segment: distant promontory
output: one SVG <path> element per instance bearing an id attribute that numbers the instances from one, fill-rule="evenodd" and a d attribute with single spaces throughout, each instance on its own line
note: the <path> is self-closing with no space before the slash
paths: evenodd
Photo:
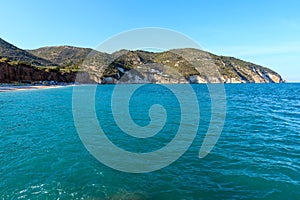
<path id="1" fill-rule="evenodd" d="M 268 68 L 255 64 L 231 57 L 219 56 L 197 49 L 188 48 L 180 49 L 175 49 L 162 52 L 151 52 L 139 50 L 132 51 L 126 50 L 121 50 L 110 54 L 86 48 L 67 46 L 44 47 L 33 50 L 23 50 L 1 39 L 0 40 L 0 83 L 4 83 L 21 84 L 19 83 L 33 84 L 45 82 L 50 83 L 69 83 L 73 82 L 86 83 L 100 83 L 104 84 L 117 83 L 224 83 L 279 83 L 284 82 L 283 78 L 276 72 Z"/>

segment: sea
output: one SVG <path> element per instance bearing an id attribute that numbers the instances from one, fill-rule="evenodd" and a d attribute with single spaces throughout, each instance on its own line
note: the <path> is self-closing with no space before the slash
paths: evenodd
<path id="1" fill-rule="evenodd" d="M 184 152 L 167 165 L 152 171 L 140 172 L 125 171 L 126 164 L 135 162 L 119 156 L 109 158 L 120 166 L 125 166 L 122 170 L 103 162 L 93 154 L 83 141 L 74 116 L 74 90 L 89 86 L 72 86 L 48 89 L 4 92 L 0 93 L 0 199 L 168 199 L 172 200 L 183 199 L 300 199 L 300 84 L 285 83 L 281 84 L 224 84 L 226 110 L 224 121 L 219 128 L 220 132 L 211 151 L 205 157 L 199 157 L 199 151 L 211 125 L 213 117 L 212 109 L 214 105 L 211 92 L 207 84 L 190 85 L 197 100 L 186 98 L 184 104 L 193 109 L 199 108 L 199 122 L 190 124 L 188 119 L 184 126 L 192 128 L 187 130 L 188 135 L 195 129 L 195 136 Z M 173 85 L 177 92 L 175 95 L 167 85 L 148 84 L 139 86 L 131 95 L 128 106 L 125 102 L 123 107 L 129 111 L 129 115 L 114 115 L 112 104 L 117 85 L 101 85 L 95 86 L 92 109 L 96 112 L 93 116 L 86 115 L 83 120 L 88 123 L 96 118 L 106 137 L 118 148 L 141 155 L 153 152 L 163 148 L 171 142 L 182 125 L 182 119 L 188 117 L 181 115 L 184 107 L 177 95 L 188 96 L 186 85 Z M 152 117 L 158 116 L 150 112 L 152 104 L 165 108 L 161 115 L 167 115 L 163 126 L 154 136 L 137 138 L 127 133 L 116 123 L 116 118 L 128 124 L 133 122 L 138 127 L 145 127 L 151 123 Z M 128 84 L 118 89 L 119 97 L 126 97 L 132 86 Z M 160 157 L 143 163 L 148 167 Z M 89 97 L 85 92 L 78 94 Z M 97 145 L 91 148 L 97 149 Z"/>

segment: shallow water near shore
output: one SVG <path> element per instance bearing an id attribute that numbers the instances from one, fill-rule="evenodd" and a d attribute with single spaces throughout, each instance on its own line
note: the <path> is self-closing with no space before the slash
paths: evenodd
<path id="1" fill-rule="evenodd" d="M 34 90 L 0 93 L 0 199 L 7 199 L 191 199 L 298 199 L 300 194 L 300 84 L 231 84 L 225 85 L 227 100 L 227 114 L 223 131 L 218 142 L 211 153 L 203 159 L 199 159 L 198 155 L 201 144 L 209 126 L 211 101 L 206 85 L 192 85 L 197 95 L 201 112 L 201 118 L 197 136 L 186 153 L 176 161 L 167 167 L 150 173 L 140 174 L 123 173 L 110 168 L 97 161 L 86 149 L 77 134 L 72 115 L 72 95 L 73 87 L 69 87 L 46 90 Z M 98 85 L 97 90 L 95 107 L 100 124 L 110 140 L 122 148 L 134 152 L 147 152 L 156 150 L 166 145 L 174 136 L 179 126 L 180 118 L 179 103 L 171 92 L 160 85 L 146 85 L 140 88 L 132 97 L 130 107 L 131 115 L 138 125 L 144 126 L 149 123 L 148 111 L 150 106 L 157 103 L 162 104 L 170 115 L 164 128 L 157 136 L 147 139 L 135 139 L 123 133 L 115 124 L 111 110 L 111 96 L 115 85 Z M 180 89 L 181 85 L 175 85 Z"/>

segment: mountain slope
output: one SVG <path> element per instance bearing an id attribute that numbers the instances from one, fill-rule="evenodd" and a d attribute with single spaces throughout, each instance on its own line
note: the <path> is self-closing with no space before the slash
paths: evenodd
<path id="1" fill-rule="evenodd" d="M 249 62 L 245 61 L 232 57 L 222 56 L 218 56 L 214 54 L 196 49 L 191 49 L 188 48 L 184 49 L 176 49 L 171 51 L 181 55 L 185 58 L 197 68 L 197 69 L 202 75 L 207 76 L 215 77 L 219 76 L 221 82 L 230 83 L 238 82 L 245 83 L 261 83 L 284 82 L 281 76 L 276 72 L 268 68 Z M 217 70 L 212 70 L 210 66 L 214 66 Z M 206 80 L 209 80 L 209 77 L 206 77 Z"/>
<path id="2" fill-rule="evenodd" d="M 284 82 L 281 76 L 277 73 L 267 68 L 248 62 L 243 61 L 232 57 L 219 56 L 197 49 L 184 48 L 186 49 L 176 49 L 159 53 L 148 52 L 139 50 L 137 51 L 128 51 L 118 55 L 118 57 L 112 57 L 110 61 L 102 62 L 100 61 L 92 67 L 88 65 L 83 69 L 88 72 L 92 72 L 90 77 L 96 82 L 109 83 L 208 83 L 275 83 Z"/>
<path id="3" fill-rule="evenodd" d="M 101 52 L 87 48 L 83 48 L 68 46 L 45 47 L 33 50 L 26 51 L 18 48 L 0 39 L 0 61 L 4 62 L 12 68 L 18 68 L 19 75 L 24 68 L 18 65 L 25 65 L 36 69 L 35 66 L 39 66 L 40 74 L 44 70 L 51 72 L 57 71 L 63 76 L 69 73 L 80 72 L 84 72 L 77 75 L 79 82 L 86 83 L 279 83 L 284 81 L 279 74 L 268 68 L 238 59 L 232 57 L 220 56 L 197 49 L 187 48 L 171 50 L 157 53 L 139 50 L 134 51 L 124 50 L 117 51 L 111 54 Z M 30 72 L 26 77 L 26 82 L 30 81 Z M 7 75 L 0 82 L 4 80 L 8 82 Z M 23 81 L 20 79 L 15 79 L 11 76 L 8 76 L 13 79 Z M 31 79 L 36 80 L 37 75 Z M 35 69 L 34 73 L 39 73 Z"/>
<path id="4" fill-rule="evenodd" d="M 32 50 L 28 50 L 28 53 L 29 52 L 36 56 L 50 61 L 59 65 L 60 66 L 65 66 L 78 65 L 83 62 L 83 61 L 92 50 L 93 49 L 87 48 L 82 48 L 70 46 L 56 46 L 52 47 L 43 47 L 38 49 Z"/>
<path id="5" fill-rule="evenodd" d="M 54 63 L 42 58 L 40 58 L 32 54 L 31 53 L 21 49 L 7 42 L 0 38 L 0 57 L 9 59 L 9 60 L 22 62 L 26 62 L 34 65 L 41 66 L 54 65 Z"/>

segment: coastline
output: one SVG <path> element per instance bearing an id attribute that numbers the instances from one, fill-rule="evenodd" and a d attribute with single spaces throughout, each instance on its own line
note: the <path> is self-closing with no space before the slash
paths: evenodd
<path id="1" fill-rule="evenodd" d="M 59 88 L 71 86 L 75 86 L 76 84 L 58 85 L 18 85 L 11 85 L 7 84 L 9 85 L 0 85 L 0 93 L 2 92 L 21 91 L 31 90 L 48 89 Z M 298 83 L 296 82 L 283 82 L 279 83 L 198 83 L 194 85 L 201 84 L 222 84 L 226 85 L 237 84 L 279 84 Z M 117 83 L 111 83 L 109 84 L 91 84 L 94 85 L 118 85 Z M 119 85 L 135 84 L 144 84 L 142 83 L 122 83 Z M 164 83 L 167 84 L 175 84 L 173 83 Z M 191 84 L 189 83 L 180 83 L 183 84 Z M 148 84 L 150 84 L 149 82 Z M 83 85 L 85 85 L 84 83 Z"/>
<path id="2" fill-rule="evenodd" d="M 64 85 L 66 86 L 60 85 L 36 85 L 22 86 L 6 85 L 4 86 L 0 86 L 0 92 L 4 92 L 17 91 L 34 90 L 43 89 L 60 88 L 61 87 L 72 86 L 70 85 Z"/>

